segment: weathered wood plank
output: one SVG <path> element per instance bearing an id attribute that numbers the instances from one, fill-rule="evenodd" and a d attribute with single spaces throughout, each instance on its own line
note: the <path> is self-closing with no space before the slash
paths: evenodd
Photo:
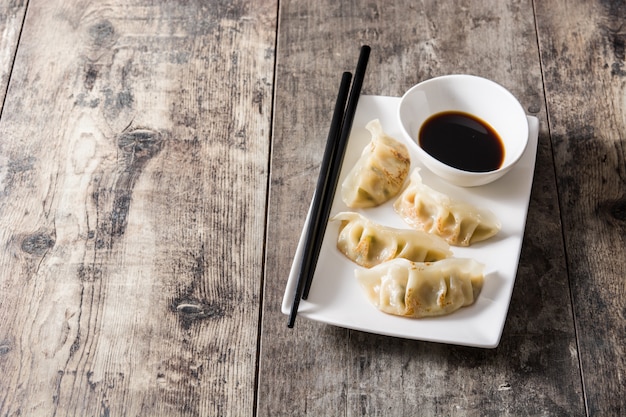
<path id="1" fill-rule="evenodd" d="M 276 13 L 276 2 L 159 2 L 31 0 L 0 127 L 0 376 L 0 415 L 249 415 L 253 412 L 261 269 L 252 265 L 262 265 L 270 123 Z"/>
<path id="2" fill-rule="evenodd" d="M 549 4 L 537 3 L 537 21 L 550 119 L 550 130 L 553 143 L 568 262 L 588 414 L 594 416 L 622 415 L 626 413 L 625 381 L 626 363 L 626 289 L 624 278 L 626 271 L 626 134 L 626 65 L 625 56 L 626 34 L 626 4 L 622 2 L 596 1 L 556 1 Z"/>
<path id="3" fill-rule="evenodd" d="M 546 117 L 532 2 L 482 1 L 454 2 L 319 2 L 297 1 L 281 2 L 277 58 L 276 94 L 262 340 L 258 415 L 417 415 L 584 415 L 584 409 L 563 244 L 561 239 L 557 196 Z M 372 54 L 363 93 L 398 96 L 416 82 L 436 75 L 464 72 L 488 77 L 513 90 L 529 113 L 538 115 L 542 124 L 534 187 L 520 265 L 506 328 L 500 346 L 494 350 L 473 349 L 397 339 L 344 330 L 300 319 L 293 330 L 286 329 L 286 317 L 280 314 L 280 305 L 292 258 L 316 180 L 332 106 L 341 71 L 353 69 L 361 43 L 372 45 Z"/>
<path id="4" fill-rule="evenodd" d="M 10 72 L 13 62 L 26 9 L 25 1 L 21 0 L 16 0 L 8 3 L 4 2 L 0 5 L 0 113 L 1 115 L 6 90 L 9 80 Z"/>

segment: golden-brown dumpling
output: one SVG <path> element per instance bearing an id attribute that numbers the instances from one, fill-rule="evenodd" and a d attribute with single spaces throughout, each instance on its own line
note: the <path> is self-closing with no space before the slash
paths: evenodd
<path id="1" fill-rule="evenodd" d="M 411 175 L 409 184 L 394 203 L 394 208 L 405 222 L 416 229 L 435 234 L 445 239 L 449 244 L 459 246 L 466 246 L 489 238 L 497 234 L 501 226 L 494 214 L 487 210 L 477 208 L 470 204 L 456 200 L 423 184 L 419 173 L 419 169 L 415 169 Z"/>
<path id="2" fill-rule="evenodd" d="M 386 313 L 401 316 L 416 318 L 445 315 L 453 312 L 462 307 L 473 304 L 481 291 L 484 279 L 483 265 L 472 259 L 450 258 L 431 263 L 415 263 L 401 258 L 397 258 L 369 269 L 359 269 L 355 271 L 356 278 L 364 290 L 369 301 L 380 310 Z"/>
<path id="3" fill-rule="evenodd" d="M 407 147 L 397 140 L 389 136 L 384 132 L 378 118 L 367 123 L 366 128 L 372 135 L 371 141 L 364 149 L 359 159 L 342 184 L 341 191 L 342 199 L 349 208 L 362 208 L 378 206 L 396 196 L 399 192 L 409 172 L 410 166 L 410 157 Z"/>
<path id="4" fill-rule="evenodd" d="M 417 262 L 434 261 L 443 259 L 452 255 L 449 245 L 440 237 L 420 231 L 407 229 L 398 229 L 378 224 L 355 212 L 343 212 L 333 216 L 332 221 L 341 221 L 337 242 L 337 248 L 347 257 L 357 264 L 368 268 L 398 257 Z"/>

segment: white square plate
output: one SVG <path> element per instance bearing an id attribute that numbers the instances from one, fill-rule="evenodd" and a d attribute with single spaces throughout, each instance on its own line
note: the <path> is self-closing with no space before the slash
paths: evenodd
<path id="1" fill-rule="evenodd" d="M 516 166 L 505 176 L 488 185 L 470 188 L 457 187 L 442 181 L 419 163 L 415 154 L 411 151 L 411 170 L 418 166 L 425 184 L 454 198 L 466 201 L 477 206 L 489 208 L 502 223 L 502 229 L 495 237 L 468 247 L 451 247 L 455 257 L 473 258 L 485 265 L 485 280 L 483 288 L 475 303 L 446 316 L 416 319 L 385 314 L 369 303 L 354 276 L 354 270 L 359 267 L 337 250 L 338 222 L 328 223 L 308 298 L 300 302 L 298 316 L 350 329 L 411 339 L 487 348 L 498 346 L 504 325 L 517 272 L 533 178 L 538 138 L 538 119 L 529 115 L 529 141 L 526 151 Z M 359 101 L 330 216 L 342 211 L 356 211 L 381 224 L 399 228 L 409 228 L 392 208 L 395 198 L 379 207 L 359 210 L 349 209 L 341 199 L 340 188 L 344 178 L 357 161 L 363 149 L 372 139 L 365 126 L 371 119 L 379 118 L 385 133 L 404 142 L 397 119 L 397 109 L 400 99 L 394 97 L 362 96 Z M 282 305 L 282 313 L 289 315 L 292 306 L 304 244 L 308 216 L 295 254 Z"/>

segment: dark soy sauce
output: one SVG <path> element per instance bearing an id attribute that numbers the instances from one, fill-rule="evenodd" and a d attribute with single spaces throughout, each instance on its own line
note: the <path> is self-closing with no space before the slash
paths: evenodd
<path id="1" fill-rule="evenodd" d="M 476 117 L 462 112 L 451 111 L 436 114 L 427 119 L 422 126 L 419 133 L 419 145 L 429 154 L 440 161 L 448 165 L 465 171 L 476 172 L 486 172 L 496 170 L 503 164 L 505 152 L 504 146 L 499 136 L 492 127 Z"/>

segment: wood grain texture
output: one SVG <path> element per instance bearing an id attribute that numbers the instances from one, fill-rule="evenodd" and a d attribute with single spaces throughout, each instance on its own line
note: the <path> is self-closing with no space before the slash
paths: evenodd
<path id="1" fill-rule="evenodd" d="M 626 119 L 626 7 L 622 1 L 443 0 L 285 1 L 8 0 L 0 3 L 0 218 L 0 416 L 131 416 L 269 415 L 624 416 L 626 322 L 624 274 L 626 270 L 626 156 L 624 138 Z M 363 94 L 398 96 L 420 80 L 449 73 L 471 73 L 492 79 L 509 88 L 541 123 L 536 169 L 518 275 L 499 348 L 488 350 L 412 341 L 352 331 L 301 319 L 289 330 L 280 306 L 295 248 L 314 189 L 341 72 L 352 71 L 363 43 L 373 46 Z"/>
<path id="2" fill-rule="evenodd" d="M 458 415 L 470 416 L 535 415 L 584 415 L 584 406 L 560 221 L 550 141 L 548 135 L 533 9 L 530 2 L 478 1 L 452 2 L 320 2 L 295 1 L 281 2 L 277 59 L 276 91 L 262 340 L 260 356 L 258 415 L 323 415 L 329 412 L 345 415 Z M 353 70 L 361 43 L 373 46 L 363 93 L 398 96 L 415 83 L 427 78 L 448 73 L 471 73 L 493 79 L 512 90 L 529 113 L 539 116 L 541 126 L 537 167 L 518 276 L 502 341 L 496 350 L 483 350 L 396 339 L 346 330 L 300 319 L 293 330 L 286 328 L 286 317 L 280 314 L 280 305 L 293 255 L 316 180 L 341 70 Z"/>
<path id="3" fill-rule="evenodd" d="M 66 1 L 30 0 L 0 127 L 0 247 L 0 415 L 133 415 L 249 415 L 253 412 L 261 269 L 249 265 L 262 265 L 274 52 L 277 5 L 273 2 Z"/>
<path id="4" fill-rule="evenodd" d="M 625 48 L 626 42 L 626 3 L 614 1 L 556 1 L 547 6 L 537 2 L 537 20 L 542 61 L 545 69 L 545 82 L 559 191 L 571 286 L 588 415 L 595 416 L 626 415 L 625 378 L 626 360 L 626 289 L 624 277 L 626 273 L 626 147 L 626 74 Z"/>
<path id="5" fill-rule="evenodd" d="M 4 2 L 0 3 L 0 113 L 1 115 L 5 95 L 13 62 L 26 9 L 25 1 L 17 0 L 16 1 Z"/>

